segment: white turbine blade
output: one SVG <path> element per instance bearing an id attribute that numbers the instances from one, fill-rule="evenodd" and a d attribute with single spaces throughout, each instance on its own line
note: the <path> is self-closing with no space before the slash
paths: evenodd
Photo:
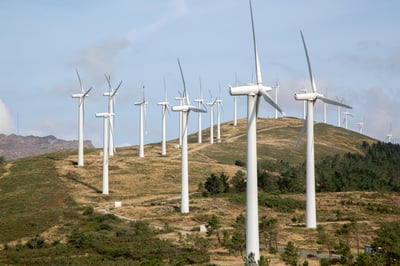
<path id="1" fill-rule="evenodd" d="M 109 86 L 109 92 L 111 92 L 111 86 L 110 75 L 104 74 L 106 79 Z"/>
<path id="2" fill-rule="evenodd" d="M 164 86 L 164 92 L 165 100 L 163 101 L 168 102 L 167 97 L 167 91 L 166 80 L 164 76 L 163 80 Z"/>
<path id="3" fill-rule="evenodd" d="M 266 91 L 262 90 L 261 89 L 261 93 L 263 96 L 265 101 L 267 102 L 276 109 L 283 115 L 285 116 L 286 115 L 277 103 L 275 103 L 275 102 Z"/>
<path id="4" fill-rule="evenodd" d="M 303 44 L 306 56 L 308 67 L 310 79 L 313 92 L 316 93 L 317 91 L 314 80 L 312 73 L 311 65 L 307 49 L 306 45 L 302 31 L 300 31 Z"/>
<path id="5" fill-rule="evenodd" d="M 260 96 L 258 95 L 256 95 L 256 117 L 258 117 L 260 107 L 261 101 L 260 100 Z"/>
<path id="6" fill-rule="evenodd" d="M 203 109 L 195 107 L 190 107 L 189 111 L 190 110 L 196 112 L 207 113 L 207 111 Z"/>
<path id="7" fill-rule="evenodd" d="M 121 86 L 123 81 L 121 80 L 119 84 L 114 91 L 111 96 L 115 96 L 117 92 L 120 88 L 120 86 Z"/>
<path id="8" fill-rule="evenodd" d="M 185 82 L 183 73 L 182 68 L 178 57 L 177 60 L 179 67 L 182 80 L 183 84 L 184 92 L 183 91 L 183 96 L 186 100 L 187 105 L 190 105 L 190 102 L 188 94 L 186 87 L 186 83 Z"/>
<path id="9" fill-rule="evenodd" d="M 257 47 L 256 46 L 256 42 L 255 31 L 253 15 L 252 8 L 251 0 L 249 0 L 250 9 L 251 17 L 252 28 L 253 38 L 254 51 L 255 61 L 256 74 L 257 84 L 262 84 L 262 79 L 260 67 L 259 63 Z"/>
<path id="10" fill-rule="evenodd" d="M 81 92 L 84 93 L 84 91 L 80 76 L 78 70 L 79 69 L 75 69 L 76 71 L 80 86 Z"/>
<path id="11" fill-rule="evenodd" d="M 322 95 L 318 95 L 317 98 L 318 99 L 319 99 L 326 103 L 338 106 L 343 107 L 350 109 L 352 109 L 352 107 L 341 102 L 337 101 L 327 98 Z"/>
<path id="12" fill-rule="evenodd" d="M 92 87 L 90 87 L 89 90 L 84 93 L 83 97 L 84 99 L 87 95 L 88 96 L 89 93 L 92 89 Z"/>
<path id="13" fill-rule="evenodd" d="M 305 119 L 302 127 L 300 131 L 296 142 L 295 147 L 297 147 L 301 140 L 301 139 L 306 127 L 307 119 Z"/>

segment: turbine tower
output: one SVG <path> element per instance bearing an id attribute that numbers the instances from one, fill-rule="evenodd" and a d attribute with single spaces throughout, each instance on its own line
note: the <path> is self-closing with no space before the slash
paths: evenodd
<path id="1" fill-rule="evenodd" d="M 214 116 L 214 106 L 217 100 L 217 99 L 212 100 L 212 98 L 211 91 L 210 93 L 211 97 L 211 101 L 208 103 L 206 104 L 210 106 L 210 144 L 213 144 L 214 142 L 214 124 L 213 120 Z"/>
<path id="2" fill-rule="evenodd" d="M 164 88 L 165 100 L 162 102 L 160 102 L 157 104 L 162 106 L 162 136 L 161 147 L 162 145 L 161 154 L 162 156 L 166 156 L 166 111 L 167 113 L 169 103 L 167 99 L 166 82 L 164 78 Z"/>
<path id="3" fill-rule="evenodd" d="M 92 89 L 92 87 L 87 91 L 85 92 L 83 87 L 79 73 L 77 69 L 76 70 L 80 86 L 81 92 L 81 93 L 76 94 L 72 94 L 72 98 L 78 98 L 79 100 L 79 107 L 78 128 L 78 166 L 84 166 L 84 147 L 83 143 L 84 123 L 84 107 L 85 97 L 87 97 Z"/>
<path id="4" fill-rule="evenodd" d="M 105 75 L 105 77 L 109 86 L 109 91 L 104 93 L 103 92 L 103 96 L 108 96 L 108 113 L 114 113 L 115 105 L 115 99 L 118 91 L 122 83 L 122 79 L 116 88 L 117 89 L 113 90 L 111 84 L 110 75 Z M 115 151 L 116 151 L 114 144 L 114 116 L 110 116 L 109 119 L 109 144 L 109 156 L 113 156 Z"/>
<path id="5" fill-rule="evenodd" d="M 235 96 L 233 96 L 234 100 L 234 120 L 233 125 L 236 126 L 237 126 L 237 97 Z M 237 78 L 237 74 L 235 71 L 235 86 L 238 86 Z"/>
<path id="6" fill-rule="evenodd" d="M 190 105 L 189 97 L 187 92 L 184 78 L 183 73 L 179 59 L 177 59 L 180 71 L 184 89 L 183 93 L 183 97 L 186 102 L 184 105 L 176 106 L 172 106 L 172 111 L 176 111 L 182 113 L 183 128 L 182 135 L 181 158 L 181 169 L 182 173 L 181 180 L 181 213 L 189 213 L 189 193 L 188 160 L 187 133 L 188 123 L 188 116 L 190 111 L 199 112 L 206 112 L 206 110 L 200 109 Z"/>
<path id="7" fill-rule="evenodd" d="M 323 102 L 323 123 L 325 123 L 326 125 L 327 121 L 327 103 Z M 325 92 L 325 96 L 328 97 L 328 94 L 326 89 Z"/>
<path id="8" fill-rule="evenodd" d="M 390 128 L 389 132 L 386 137 L 387 137 L 388 143 L 391 143 L 392 141 L 393 136 L 392 133 L 392 124 L 390 124 Z"/>
<path id="9" fill-rule="evenodd" d="M 140 106 L 140 126 L 139 131 L 140 129 L 139 138 L 139 157 L 144 157 L 144 118 L 146 111 L 146 107 L 147 103 L 145 100 L 144 89 L 144 85 L 143 87 L 143 100 L 140 102 L 135 102 L 134 105 L 139 106 Z"/>
<path id="10" fill-rule="evenodd" d="M 109 187 L 108 168 L 108 155 L 109 146 L 108 142 L 109 138 L 110 122 L 111 122 L 110 118 L 115 114 L 109 113 L 96 113 L 96 117 L 103 117 L 103 168 L 102 189 L 102 194 L 108 195 L 109 193 Z"/>
<path id="11" fill-rule="evenodd" d="M 217 142 L 220 143 L 221 141 L 221 114 L 222 100 L 220 96 L 221 89 L 219 87 L 219 96 L 217 100 L 216 99 L 217 109 Z"/>
<path id="12" fill-rule="evenodd" d="M 256 44 L 255 33 L 251 0 L 249 0 L 250 11 L 253 37 L 254 53 L 256 76 L 257 83 L 241 86 L 237 86 L 233 87 L 229 85 L 230 89 L 230 95 L 234 96 L 243 95 L 247 96 L 247 171 L 246 194 L 246 257 L 253 253 L 256 261 L 258 261 L 260 257 L 259 250 L 259 235 L 258 212 L 258 197 L 257 174 L 257 154 L 256 131 L 256 120 L 258 112 L 258 104 L 260 101 L 261 96 L 271 105 L 282 113 L 283 113 L 280 107 L 278 106 L 267 92 L 272 90 L 271 86 L 263 86 L 261 72 Z"/>
<path id="13" fill-rule="evenodd" d="M 349 111 L 345 111 L 344 113 L 343 111 L 344 119 L 345 129 L 348 129 L 348 116 L 353 116 Z"/>
<path id="14" fill-rule="evenodd" d="M 364 121 L 363 116 L 360 121 L 360 122 L 357 123 L 357 124 L 359 127 L 359 133 L 362 134 L 363 134 L 363 130 L 365 123 L 364 125 Z"/>
<path id="15" fill-rule="evenodd" d="M 198 143 L 202 143 L 202 112 L 198 112 Z M 198 106 L 197 105 L 198 109 L 202 109 L 200 108 L 205 107 L 203 98 L 202 97 L 202 89 L 201 78 L 200 81 L 200 97 L 199 99 L 195 99 L 195 102 L 197 102 Z"/>
<path id="16" fill-rule="evenodd" d="M 280 87 L 277 81 L 275 84 L 275 86 L 273 86 L 273 89 L 275 89 L 275 103 L 278 104 L 278 95 Z M 279 118 L 278 117 L 278 111 L 277 109 L 273 110 L 275 111 L 275 119 Z"/>
<path id="17" fill-rule="evenodd" d="M 313 92 L 307 93 L 299 93 L 294 95 L 296 100 L 307 101 L 307 116 L 305 121 L 307 134 L 306 155 L 306 226 L 309 228 L 316 228 L 317 225 L 316 218 L 315 185 L 315 175 L 314 152 L 314 120 L 313 116 L 314 106 L 315 103 L 318 99 L 329 104 L 340 106 L 351 109 L 351 107 L 340 102 L 327 98 L 322 94 L 318 93 L 312 73 L 310 61 L 307 49 L 303 35 L 301 31 L 300 32 L 301 36 L 307 61 L 312 91 Z"/>

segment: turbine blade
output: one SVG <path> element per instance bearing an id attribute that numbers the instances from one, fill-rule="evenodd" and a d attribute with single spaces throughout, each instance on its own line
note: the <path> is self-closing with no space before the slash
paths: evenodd
<path id="1" fill-rule="evenodd" d="M 104 74 L 106 79 L 109 86 L 109 92 L 111 92 L 111 88 L 110 75 Z"/>
<path id="2" fill-rule="evenodd" d="M 322 95 L 318 95 L 317 98 L 318 99 L 319 99 L 328 104 L 336 105 L 337 106 L 344 107 L 350 109 L 352 109 L 352 107 L 341 102 L 337 101 L 336 101 L 332 99 L 327 98 Z"/>
<path id="3" fill-rule="evenodd" d="M 182 68 L 178 57 L 177 60 L 179 67 L 182 80 L 183 84 L 184 92 L 184 96 L 186 100 L 187 105 L 191 106 L 190 105 L 190 102 L 188 94 L 186 87 L 186 86 L 183 73 Z"/>
<path id="4" fill-rule="evenodd" d="M 310 79 L 313 92 L 316 93 L 317 91 L 314 80 L 312 73 L 311 65 L 307 49 L 306 45 L 302 31 L 300 31 L 303 44 L 306 56 L 308 67 Z"/>
<path id="5" fill-rule="evenodd" d="M 90 87 L 89 90 L 84 93 L 83 97 L 86 97 L 92 89 L 94 87 Z"/>
<path id="6" fill-rule="evenodd" d="M 164 90 L 165 102 L 168 102 L 167 97 L 167 91 L 166 80 L 164 76 L 163 80 L 164 86 Z"/>
<path id="7" fill-rule="evenodd" d="M 76 71 L 79 82 L 82 94 L 83 93 L 84 93 L 83 87 L 79 73 L 77 68 L 75 69 Z"/>
<path id="8" fill-rule="evenodd" d="M 206 110 L 195 107 L 190 107 L 189 110 L 192 111 L 196 112 L 207 113 L 207 111 Z"/>
<path id="9" fill-rule="evenodd" d="M 285 116 L 286 115 L 277 103 L 275 103 L 275 102 L 267 92 L 263 90 L 261 90 L 261 94 L 262 94 L 265 101 L 267 102 L 276 109 L 283 115 Z"/>
<path id="10" fill-rule="evenodd" d="M 112 94 L 112 96 L 115 96 L 117 92 L 120 88 L 120 86 L 121 86 L 123 81 L 121 80 L 117 87 Z"/>
<path id="11" fill-rule="evenodd" d="M 251 20 L 252 28 L 253 40 L 254 50 L 255 62 L 256 74 L 257 84 L 262 84 L 262 79 L 259 62 L 258 55 L 257 47 L 256 46 L 256 42 L 255 31 L 253 14 L 251 0 L 249 0 L 250 11 L 251 15 Z"/>
<path id="12" fill-rule="evenodd" d="M 258 95 L 256 95 L 256 117 L 258 117 L 260 106 L 261 101 L 260 100 L 260 96 Z M 249 95 L 248 97 L 250 97 Z"/>
<path id="13" fill-rule="evenodd" d="M 301 139 L 306 127 L 307 119 L 307 117 L 304 121 L 303 125 L 300 131 L 296 142 L 295 147 L 298 147 L 299 142 L 300 144 Z"/>

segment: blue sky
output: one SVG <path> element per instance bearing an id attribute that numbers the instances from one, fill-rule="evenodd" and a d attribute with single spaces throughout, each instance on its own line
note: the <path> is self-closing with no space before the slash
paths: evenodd
<path id="1" fill-rule="evenodd" d="M 174 0 L 154 1 L 136 0 L 98 1 L 2 0 L 0 4 L 0 84 L 1 88 L 0 109 L 2 122 L 0 133 L 43 136 L 50 135 L 66 139 L 77 139 L 78 100 L 71 98 L 71 94 L 79 92 L 79 84 L 74 70 L 78 68 L 85 88 L 94 87 L 86 101 L 85 120 L 85 139 L 90 139 L 99 148 L 102 144 L 102 122 L 94 113 L 107 111 L 107 99 L 101 95 L 109 89 L 103 74 L 108 73 L 114 86 L 123 80 L 116 102 L 115 135 L 117 145 L 138 145 L 139 108 L 133 103 L 140 100 L 143 86 L 148 103 L 147 110 L 145 143 L 158 142 L 161 138 L 161 107 L 156 104 L 164 98 L 163 78 L 166 79 L 168 99 L 172 104 L 178 105 L 174 98 L 182 87 L 176 58 L 180 58 L 192 104 L 199 95 L 199 81 L 201 77 L 204 99 L 210 101 L 210 90 L 213 97 L 218 96 L 220 86 L 223 103 L 222 121 L 232 121 L 233 97 L 229 96 L 227 83 L 235 84 L 235 72 L 239 83 L 250 83 L 254 78 L 254 61 L 248 0 Z M 318 90 L 332 98 L 339 97 L 352 106 L 349 129 L 358 130 L 357 122 L 362 118 L 365 122 L 364 133 L 384 141 L 391 125 L 394 137 L 400 139 L 400 119 L 397 114 L 400 108 L 400 37 L 398 33 L 400 2 L 395 0 L 380 1 L 364 0 L 337 0 L 275 1 L 253 0 L 254 17 L 257 43 L 264 83 L 272 86 L 277 80 L 281 87 L 278 101 L 288 116 L 302 117 L 302 103 L 294 101 L 293 94 L 306 86 L 310 90 L 306 62 L 299 30 L 304 33 Z M 178 137 L 178 114 L 171 112 L 167 119 L 167 139 Z M 238 117 L 246 117 L 246 99 L 242 96 L 238 102 Z M 328 106 L 328 123 L 336 125 L 337 113 L 335 106 Z M 197 114 L 191 114 L 189 132 L 197 132 Z M 261 117 L 272 117 L 272 107 L 263 104 Z M 315 120 L 322 121 L 322 103 L 316 103 Z M 209 127 L 209 113 L 203 116 L 203 127 Z"/>

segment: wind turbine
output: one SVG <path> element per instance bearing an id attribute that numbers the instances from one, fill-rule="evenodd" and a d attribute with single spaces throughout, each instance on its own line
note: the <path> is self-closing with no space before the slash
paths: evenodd
<path id="1" fill-rule="evenodd" d="M 198 143 L 202 143 L 202 112 L 198 112 Z M 195 102 L 199 103 L 197 107 L 200 109 L 203 107 L 205 107 L 203 98 L 202 97 L 202 89 L 201 78 L 200 81 L 200 97 L 199 99 L 195 99 Z"/>
<path id="2" fill-rule="evenodd" d="M 117 89 L 113 90 L 111 85 L 110 76 L 105 74 L 105 77 L 109 86 L 109 91 L 104 93 L 103 92 L 103 96 L 108 96 L 109 101 L 108 102 L 108 113 L 114 113 L 115 103 L 115 98 L 120 87 L 122 83 L 122 79 L 116 88 Z M 109 136 L 110 134 L 109 143 L 109 156 L 113 156 L 116 149 L 115 150 L 114 141 L 114 116 L 110 116 L 109 119 L 110 120 L 109 127 Z"/>
<path id="3" fill-rule="evenodd" d="M 259 250 L 259 235 L 258 212 L 258 197 L 257 174 L 257 154 L 256 131 L 256 123 L 258 111 L 258 106 L 261 96 L 271 105 L 282 113 L 283 113 L 280 107 L 278 106 L 267 92 L 273 89 L 271 87 L 263 85 L 256 43 L 255 33 L 251 0 L 249 0 L 254 49 L 255 66 L 257 83 L 233 87 L 229 85 L 230 89 L 230 94 L 233 96 L 243 95 L 247 96 L 247 171 L 246 194 L 246 257 L 253 253 L 256 261 L 258 261 L 260 257 Z"/>
<path id="4" fill-rule="evenodd" d="M 161 156 L 166 156 L 166 122 L 165 117 L 166 119 L 166 114 L 169 103 L 167 99 L 167 97 L 166 82 L 164 78 L 164 88 L 165 100 L 162 102 L 160 102 L 157 104 L 162 106 L 162 146 Z"/>
<path id="5" fill-rule="evenodd" d="M 218 143 L 221 142 L 221 126 L 220 128 L 221 122 L 221 114 L 222 100 L 220 96 L 221 92 L 221 88 L 219 86 L 219 96 L 217 100 L 216 99 L 217 109 L 217 141 Z"/>
<path id="6" fill-rule="evenodd" d="M 364 120 L 362 116 L 360 123 L 359 121 L 357 124 L 359 127 L 359 133 L 362 134 L 363 134 L 363 130 L 365 123 L 364 125 Z"/>
<path id="7" fill-rule="evenodd" d="M 345 111 L 344 113 L 343 111 L 344 119 L 345 129 L 348 129 L 348 116 L 353 116 L 349 111 Z"/>
<path id="8" fill-rule="evenodd" d="M 109 194 L 109 190 L 108 167 L 108 155 L 109 145 L 108 141 L 109 139 L 109 134 L 111 122 L 110 118 L 115 114 L 111 113 L 96 113 L 96 117 L 103 117 L 103 168 L 102 189 L 102 194 L 106 194 L 107 195 Z"/>
<path id="9" fill-rule="evenodd" d="M 182 114 L 183 127 L 182 134 L 181 159 L 181 169 L 182 173 L 181 180 L 181 213 L 189 213 L 189 198 L 188 165 L 188 155 L 187 140 L 188 116 L 190 111 L 198 112 L 202 112 L 206 113 L 206 110 L 201 109 L 190 105 L 189 97 L 187 92 L 184 78 L 183 73 L 179 59 L 177 59 L 178 63 L 183 84 L 183 97 L 186 101 L 184 105 L 176 106 L 172 106 L 172 111 L 176 111 Z"/>
<path id="10" fill-rule="evenodd" d="M 213 120 L 214 116 L 214 106 L 217 100 L 217 99 L 212 100 L 212 95 L 210 91 L 210 93 L 211 101 L 208 103 L 206 104 L 210 106 L 210 144 L 213 144 L 214 142 L 214 124 Z"/>
<path id="11" fill-rule="evenodd" d="M 278 95 L 280 87 L 277 81 L 275 84 L 275 86 L 273 86 L 273 89 L 275 89 L 275 103 L 278 104 Z M 279 110 L 275 109 L 275 119 L 279 118 L 278 117 L 278 111 Z"/>
<path id="12" fill-rule="evenodd" d="M 237 97 L 235 96 L 233 96 L 234 100 L 234 120 L 233 125 L 236 126 L 237 126 Z M 235 72 L 235 86 L 239 85 L 238 84 L 237 79 L 237 75 Z"/>
<path id="13" fill-rule="evenodd" d="M 79 81 L 81 92 L 82 93 L 72 94 L 72 98 L 78 98 L 79 100 L 79 107 L 78 128 L 78 166 L 84 166 L 84 151 L 83 142 L 84 122 L 84 105 L 85 97 L 87 97 L 92 89 L 92 87 L 87 91 L 85 92 L 83 87 L 79 73 L 77 69 L 76 70 L 77 76 Z"/>
<path id="14" fill-rule="evenodd" d="M 144 157 L 144 114 L 145 116 L 147 102 L 145 100 L 144 89 L 144 85 L 143 88 L 143 100 L 140 102 L 135 102 L 134 105 L 139 106 L 140 106 L 140 123 L 139 144 L 139 157 Z"/>
<path id="15" fill-rule="evenodd" d="M 299 93 L 294 95 L 296 100 L 307 101 L 307 116 L 305 121 L 307 133 L 306 156 L 306 226 L 309 228 L 316 228 L 316 213 L 315 190 L 315 175 L 314 152 L 314 120 L 313 116 L 314 109 L 314 105 L 317 100 L 320 100 L 329 104 L 340 106 L 351 109 L 352 107 L 326 97 L 322 94 L 318 93 L 312 73 L 310 61 L 307 49 L 303 35 L 301 31 L 300 32 L 301 36 L 307 61 L 312 91 L 308 93 Z"/>
<path id="16" fill-rule="evenodd" d="M 326 125 L 327 121 L 327 103 L 325 102 L 323 102 L 323 121 Z M 325 92 L 327 98 L 328 96 L 327 90 L 326 89 Z M 346 128 L 347 130 L 347 125 Z"/>
<path id="17" fill-rule="evenodd" d="M 391 143 L 392 141 L 392 136 L 393 138 L 392 131 L 392 124 L 390 124 L 390 128 L 389 132 L 386 137 L 387 137 L 388 143 Z"/>
<path id="18" fill-rule="evenodd" d="M 341 106 L 337 106 L 337 126 L 340 127 L 341 127 Z M 342 104 L 343 102 L 343 97 L 340 101 Z M 337 97 L 335 98 L 339 101 L 339 98 Z"/>

